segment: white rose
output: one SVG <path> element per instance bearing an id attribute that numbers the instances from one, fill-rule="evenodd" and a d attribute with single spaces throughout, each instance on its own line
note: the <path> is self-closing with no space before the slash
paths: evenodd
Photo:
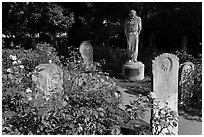
<path id="1" fill-rule="evenodd" d="M 104 82 L 106 80 L 102 79 L 101 78 L 101 82 Z"/>
<path id="2" fill-rule="evenodd" d="M 9 67 L 7 70 L 8 73 L 11 73 L 11 69 Z"/>
<path id="3" fill-rule="evenodd" d="M 20 64 L 22 63 L 20 60 L 16 61 Z"/>
<path id="4" fill-rule="evenodd" d="M 29 97 L 28 100 L 31 101 L 32 99 L 32 97 Z"/>
<path id="5" fill-rule="evenodd" d="M 25 67 L 22 65 L 18 66 L 22 69 Z"/>
<path id="6" fill-rule="evenodd" d="M 17 64 L 17 61 L 13 61 L 12 63 L 13 65 Z"/>
<path id="7" fill-rule="evenodd" d="M 32 92 L 33 91 L 29 88 L 27 88 L 26 91 L 26 92 L 30 93 L 28 92 Z"/>
<path id="8" fill-rule="evenodd" d="M 50 98 L 48 97 L 44 100 L 48 101 Z"/>
<path id="9" fill-rule="evenodd" d="M 13 60 L 17 60 L 17 57 L 12 55 L 8 56 Z"/>

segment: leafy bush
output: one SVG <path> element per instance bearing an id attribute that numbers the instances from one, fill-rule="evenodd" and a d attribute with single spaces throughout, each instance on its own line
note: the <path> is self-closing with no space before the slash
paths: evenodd
<path id="1" fill-rule="evenodd" d="M 177 112 L 176 112 L 168 107 L 168 106 L 167 102 L 163 108 L 158 107 L 160 102 L 156 100 L 155 99 L 153 106 L 154 109 L 152 119 L 153 117 L 152 121 L 153 127 L 153 134 L 156 135 L 173 135 L 177 134 L 176 132 L 175 134 L 173 129 L 177 127 L 178 129 L 178 116 Z"/>
<path id="2" fill-rule="evenodd" d="M 116 97 L 114 93 L 117 91 L 117 86 L 113 79 L 112 79 L 105 73 L 101 72 L 99 63 L 94 63 L 91 71 L 87 71 L 85 65 L 77 53 L 73 52 L 73 57 L 68 60 L 64 61 L 64 65 L 63 69 L 64 73 L 64 85 L 63 83 L 64 93 L 60 95 L 56 93 L 52 94 L 52 96 L 45 96 L 44 93 L 38 90 L 33 82 L 31 77 L 35 66 L 43 63 L 47 63 L 51 60 L 55 63 L 62 66 L 60 61 L 53 49 L 46 45 L 39 45 L 38 50 L 3 50 L 3 58 L 2 62 L 3 66 L 2 75 L 3 86 L 2 87 L 2 134 L 25 134 L 23 135 L 32 134 L 37 135 L 58 134 L 81 134 L 85 135 L 90 134 L 122 134 L 123 127 L 130 119 L 128 113 L 120 109 L 118 106 L 120 99 Z"/>
<path id="3" fill-rule="evenodd" d="M 69 54 L 68 58 L 59 58 L 53 48 L 46 44 L 39 44 L 36 50 L 3 50 L 3 58 L 2 62 L 3 66 L 2 74 L 3 78 L 2 95 L 2 134 L 46 135 L 50 134 L 71 135 L 77 134 L 78 135 L 84 135 L 97 134 L 101 135 L 108 134 L 144 134 L 146 129 L 138 127 L 134 127 L 129 133 L 130 127 L 131 120 L 140 118 L 139 115 L 143 115 L 142 105 L 134 104 L 134 115 L 119 108 L 120 99 L 115 94 L 117 91 L 117 86 L 113 79 L 109 77 L 109 73 L 103 73 L 101 69 L 101 63 L 93 62 L 92 69 L 87 71 L 87 68 L 79 54 L 76 50 L 72 50 Z M 32 73 L 36 65 L 49 62 L 53 62 L 61 66 L 64 73 L 63 94 L 54 93 L 45 97 L 44 93 L 37 89 L 32 80 Z M 142 103 L 139 99 L 137 103 Z M 140 107 L 135 107 L 137 105 Z"/>
<path id="4" fill-rule="evenodd" d="M 38 92 L 33 83 L 31 77 L 34 69 L 36 65 L 43 63 L 47 63 L 51 60 L 56 63 L 60 65 L 60 62 L 54 51 L 50 49 L 49 45 L 39 45 L 38 49 L 34 51 L 30 50 L 21 50 L 23 49 L 15 50 L 3 50 L 2 59 L 3 57 L 2 64 L 3 64 L 2 69 L 2 84 L 3 82 L 2 91 L 2 113 L 3 111 L 2 120 L 2 125 L 3 129 L 2 130 L 3 134 L 37 134 L 39 126 L 39 122 L 40 118 L 39 115 L 40 111 L 38 111 L 36 106 L 36 102 L 39 102 L 38 99 L 33 100 L 36 95 L 41 96 L 39 95 L 43 93 Z M 58 105 L 55 103 L 52 104 Z"/>

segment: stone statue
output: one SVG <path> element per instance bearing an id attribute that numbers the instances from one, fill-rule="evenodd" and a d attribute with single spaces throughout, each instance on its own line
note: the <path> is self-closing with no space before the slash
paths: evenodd
<path id="1" fill-rule="evenodd" d="M 141 18 L 137 16 L 136 12 L 135 10 L 131 10 L 129 13 L 129 17 L 125 19 L 124 29 L 126 37 L 127 43 L 127 52 L 129 60 L 130 61 L 137 62 L 138 52 L 139 35 L 142 28 Z"/>

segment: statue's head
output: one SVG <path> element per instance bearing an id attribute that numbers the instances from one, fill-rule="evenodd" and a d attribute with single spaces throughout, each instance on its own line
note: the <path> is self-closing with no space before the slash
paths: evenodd
<path id="1" fill-rule="evenodd" d="M 134 18 L 136 15 L 136 11 L 135 10 L 131 10 L 129 13 L 130 18 Z"/>

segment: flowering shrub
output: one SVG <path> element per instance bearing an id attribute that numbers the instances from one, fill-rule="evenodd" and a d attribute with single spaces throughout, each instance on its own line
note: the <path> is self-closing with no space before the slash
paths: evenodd
<path id="1" fill-rule="evenodd" d="M 47 49 L 40 49 L 40 48 L 34 51 L 32 50 L 21 50 L 23 49 L 15 50 L 3 50 L 2 59 L 3 57 L 2 64 L 2 84 L 3 82 L 2 91 L 2 113 L 3 111 L 2 120 L 2 125 L 3 129 L 2 130 L 3 134 L 33 134 L 37 133 L 39 121 L 39 116 L 40 112 L 37 108 L 36 102 L 40 103 L 35 96 L 41 92 L 38 92 L 33 83 L 31 78 L 32 72 L 36 65 L 43 63 L 48 63 L 50 59 L 59 64 L 60 62 L 57 57 L 55 53 Z M 46 45 L 40 45 L 43 46 L 48 46 Z M 55 102 L 51 104 L 56 104 Z"/>
<path id="2" fill-rule="evenodd" d="M 153 135 L 173 135 L 177 134 L 178 131 L 174 129 L 178 128 L 178 116 L 177 112 L 176 112 L 168 107 L 168 103 L 167 102 L 163 108 L 160 108 L 159 105 L 160 101 L 155 100 L 153 106 L 153 116 L 152 114 Z"/>
<path id="3" fill-rule="evenodd" d="M 33 71 L 36 66 L 42 63 L 47 63 L 51 61 L 62 66 L 60 61 L 53 49 L 46 45 L 40 45 L 36 50 L 3 50 L 2 71 L 3 80 L 2 93 L 2 133 L 5 134 L 43 135 L 52 134 L 69 134 L 71 135 L 76 134 L 80 135 L 95 134 L 122 134 L 122 131 L 125 124 L 129 119 L 129 115 L 118 107 L 120 99 L 114 96 L 117 89 L 116 83 L 109 77 L 107 73 L 103 73 L 100 68 L 101 67 L 99 63 L 94 63 L 92 69 L 87 72 L 85 65 L 78 55 L 74 53 L 72 58 L 64 61 L 63 66 L 64 75 L 63 94 L 52 93 L 52 96 L 45 96 L 44 93 L 39 91 L 34 84 L 31 77 Z"/>
<path id="4" fill-rule="evenodd" d="M 144 119 L 145 113 L 149 107 L 149 100 L 146 96 L 142 96 L 140 93 L 138 98 L 137 96 L 134 101 L 130 102 L 130 105 L 126 105 L 126 109 L 131 116 L 131 119 Z"/>

